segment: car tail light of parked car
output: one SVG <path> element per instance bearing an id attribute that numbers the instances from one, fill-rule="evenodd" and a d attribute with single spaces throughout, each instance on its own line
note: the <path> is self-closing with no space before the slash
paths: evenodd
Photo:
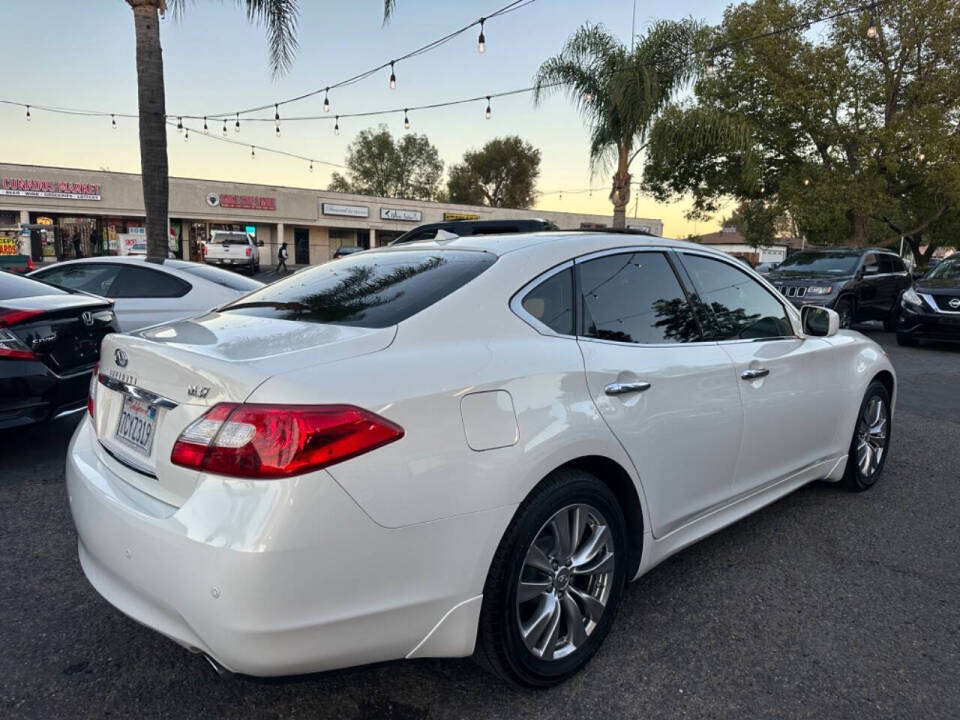
<path id="1" fill-rule="evenodd" d="M 322 405 L 316 406 L 219 403 L 183 431 L 174 445 L 171 456 L 171 463 L 213 473 L 246 478 L 278 478 L 310 472 L 359 455 L 404 437 L 403 428 L 371 412 L 350 405 Z"/>
<path id="2" fill-rule="evenodd" d="M 10 310 L 0 308 L 0 358 L 25 359 L 33 359 L 35 356 L 32 350 L 8 328 L 44 313 L 43 311 L 35 310 Z"/>
<path id="3" fill-rule="evenodd" d="M 95 408 L 96 394 L 99 378 L 99 362 L 94 367 L 91 376 L 87 401 L 87 409 L 91 418 L 95 418 Z"/>

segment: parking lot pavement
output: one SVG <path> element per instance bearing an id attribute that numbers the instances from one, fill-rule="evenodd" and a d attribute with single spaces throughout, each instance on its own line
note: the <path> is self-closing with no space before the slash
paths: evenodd
<path id="1" fill-rule="evenodd" d="M 218 678 L 202 659 L 120 615 L 92 590 L 81 574 L 63 483 L 63 454 L 75 422 L 60 422 L 0 439 L 0 717 L 286 717 L 493 718 L 542 716 L 592 718 L 650 717 L 773 718 L 955 718 L 960 716 L 960 388 L 960 348 L 898 349 L 889 334 L 866 330 L 888 348 L 901 380 L 892 451 L 880 484 L 859 496 L 822 484 L 812 485 L 681 553 L 630 587 L 605 647 L 583 673 L 557 689 L 528 693 L 509 688 L 466 660 L 400 662 L 281 681 Z"/>

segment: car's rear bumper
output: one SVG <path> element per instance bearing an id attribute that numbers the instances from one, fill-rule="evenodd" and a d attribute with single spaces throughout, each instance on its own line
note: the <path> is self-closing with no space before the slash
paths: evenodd
<path id="1" fill-rule="evenodd" d="M 60 377 L 38 360 L 15 360 L 5 359 L 0 362 L 0 429 L 8 429 L 46 421 L 68 412 L 85 407 L 92 368 L 82 368 Z"/>
<path id="2" fill-rule="evenodd" d="M 909 306 L 901 306 L 896 329 L 898 334 L 912 338 L 946 342 L 960 342 L 960 314 L 934 312 L 923 309 L 915 309 Z"/>
<path id="3" fill-rule="evenodd" d="M 83 420 L 68 450 L 66 477 L 71 509 L 78 532 L 81 565 L 88 579 L 105 598 L 124 613 L 193 650 L 206 653 L 230 671 L 255 675 L 297 674 L 404 657 L 410 655 L 469 655 L 473 650 L 479 601 L 488 565 L 514 508 L 505 508 L 392 530 L 375 524 L 325 471 L 288 479 L 250 482 L 205 475 L 182 507 L 167 506 L 125 482 L 102 461 L 90 423 Z"/>

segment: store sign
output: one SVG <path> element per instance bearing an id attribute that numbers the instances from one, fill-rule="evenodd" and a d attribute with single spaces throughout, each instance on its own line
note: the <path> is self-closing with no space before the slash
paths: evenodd
<path id="1" fill-rule="evenodd" d="M 52 218 L 44 216 L 40 216 L 36 218 L 36 224 L 44 226 L 50 226 L 54 225 L 54 221 Z"/>
<path id="2" fill-rule="evenodd" d="M 348 217 L 365 218 L 369 218 L 369 208 L 365 206 L 347 205 L 341 204 L 321 203 L 321 210 L 323 215 L 342 216 Z"/>
<path id="3" fill-rule="evenodd" d="M 58 180 L 42 180 L 27 178 L 3 177 L 0 181 L 0 195 L 82 200 L 101 200 L 101 186 L 97 184 L 70 182 Z"/>
<path id="4" fill-rule="evenodd" d="M 388 220 L 414 222 L 422 222 L 422 212 L 418 210 L 393 208 L 382 208 L 380 210 L 380 218 L 383 220 Z"/>
<path id="5" fill-rule="evenodd" d="M 207 204 L 212 207 L 218 207 L 230 209 L 242 209 L 276 211 L 276 200 L 274 197 L 228 194 L 208 193 L 205 198 Z"/>
<path id="6" fill-rule="evenodd" d="M 442 218 L 446 221 L 471 220 L 479 220 L 479 215 L 475 214 L 451 212 L 445 212 Z"/>

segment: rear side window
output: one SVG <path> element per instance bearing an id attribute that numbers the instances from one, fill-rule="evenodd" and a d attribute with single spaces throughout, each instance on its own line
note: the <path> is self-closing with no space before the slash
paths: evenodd
<path id="1" fill-rule="evenodd" d="M 141 297 L 146 298 L 181 297 L 191 290 L 191 285 L 176 277 L 162 272 L 140 267 L 123 267 L 114 282 L 110 290 L 110 296 L 117 298 L 132 298 Z"/>
<path id="2" fill-rule="evenodd" d="M 36 296 L 66 294 L 62 290 L 47 284 L 45 278 L 41 278 L 44 282 L 15 275 L 11 273 L 0 272 L 0 302 L 11 299 Z"/>
<path id="3" fill-rule="evenodd" d="M 178 270 L 182 271 L 236 291 L 249 292 L 263 287 L 263 283 L 257 281 L 232 272 L 211 266 L 197 263 L 170 264 Z"/>
<path id="4" fill-rule="evenodd" d="M 440 251 L 402 250 L 354 255 L 295 274 L 225 306 L 221 310 L 281 319 L 372 328 L 381 328 L 397 324 L 426 308 L 473 280 L 495 262 L 496 256 L 485 252 L 446 250 Z"/>
<path id="5" fill-rule="evenodd" d="M 43 272 L 38 275 L 43 281 L 61 287 L 90 293 L 106 297 L 121 268 L 120 264 L 110 263 L 77 263 L 59 266 Z"/>
<path id="6" fill-rule="evenodd" d="M 539 321 L 559 334 L 571 335 L 575 333 L 574 323 L 573 274 L 572 268 L 568 268 L 546 279 L 526 294 L 521 303 L 524 310 Z"/>
<path id="7" fill-rule="evenodd" d="M 579 264 L 581 304 L 583 315 L 583 336 L 627 343 L 656 344 L 688 342 L 700 339 L 699 327 L 673 269 L 663 254 L 656 252 L 613 254 Z"/>

